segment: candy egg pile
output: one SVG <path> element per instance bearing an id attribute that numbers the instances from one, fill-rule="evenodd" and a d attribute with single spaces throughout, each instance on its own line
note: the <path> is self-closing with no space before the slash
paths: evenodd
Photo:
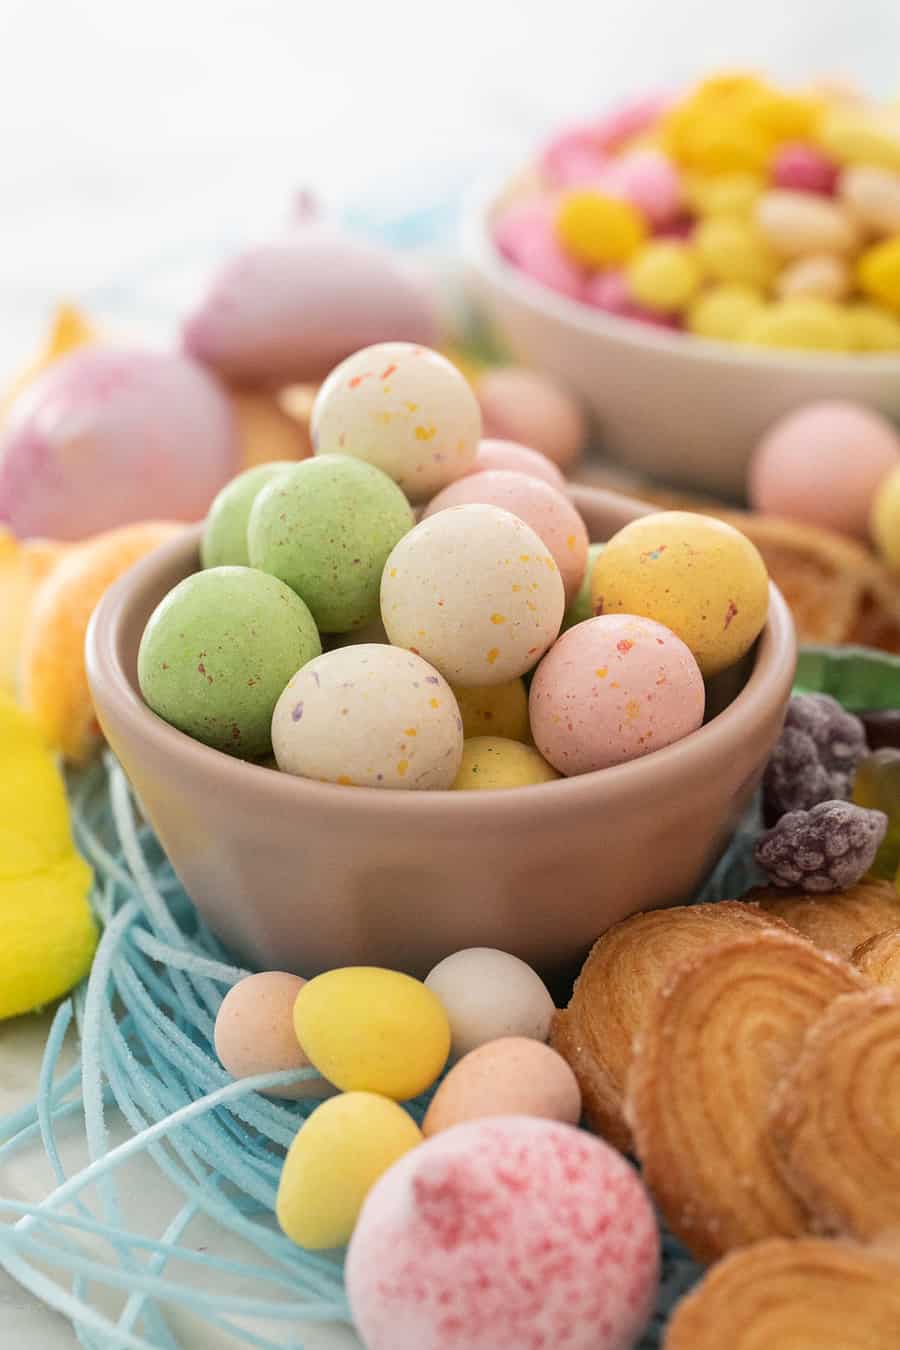
<path id="1" fill-rule="evenodd" d="M 540 784 L 624 762 L 671 744 L 701 726 L 705 705 L 704 679 L 736 663 L 766 623 L 767 573 L 756 548 L 729 525 L 687 512 L 660 513 L 635 522 L 604 543 L 593 543 L 551 460 L 520 444 L 480 438 L 479 404 L 462 374 L 441 355 L 411 344 L 391 343 L 360 351 L 334 370 L 322 386 L 313 409 L 313 458 L 253 466 L 224 487 L 208 512 L 201 550 L 204 569 L 183 579 L 152 613 L 141 642 L 137 671 L 145 702 L 165 721 L 217 749 L 247 759 L 273 755 L 280 771 L 341 786 L 410 790 L 496 790 Z M 422 503 L 417 524 L 410 498 Z"/>
<path id="2" fill-rule="evenodd" d="M 900 351 L 900 110 L 827 86 L 785 89 L 751 73 L 716 74 L 673 98 L 649 97 L 561 131 L 544 147 L 529 182 L 499 209 L 493 224 L 498 252 L 533 280 L 577 301 L 614 315 L 711 338 L 758 346 L 862 353 Z"/>

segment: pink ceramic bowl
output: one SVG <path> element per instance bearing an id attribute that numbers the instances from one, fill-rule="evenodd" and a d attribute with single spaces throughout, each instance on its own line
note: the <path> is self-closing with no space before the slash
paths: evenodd
<path id="1" fill-rule="evenodd" d="M 405 793 L 319 784 L 231 758 L 189 738 L 154 716 L 140 698 L 135 671 L 139 641 L 149 615 L 168 590 L 198 566 L 198 527 L 137 564 L 109 590 L 94 616 L 87 640 L 88 675 L 101 724 L 186 889 L 211 927 L 246 960 L 257 967 L 291 970 L 307 976 L 342 964 L 380 964 L 423 975 L 448 952 L 478 944 L 506 949 L 550 975 L 572 969 L 603 929 L 633 912 L 683 901 L 696 889 L 721 853 L 758 780 L 781 726 L 796 663 L 793 625 L 783 599 L 773 586 L 768 624 L 747 661 L 710 688 L 711 721 L 681 742 L 623 766 L 547 784 L 488 793 Z M 626 498 L 588 489 L 572 490 L 593 539 L 604 539 L 648 508 Z"/>

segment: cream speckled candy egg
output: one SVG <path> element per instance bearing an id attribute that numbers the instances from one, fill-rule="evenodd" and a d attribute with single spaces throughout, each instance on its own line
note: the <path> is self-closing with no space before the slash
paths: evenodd
<path id="1" fill-rule="evenodd" d="M 628 614 L 589 619 L 566 632 L 540 665 L 532 681 L 529 705 L 533 737 L 542 755 L 562 773 L 571 776 L 620 764 L 671 744 L 697 729 L 702 723 L 705 699 L 704 683 L 698 665 L 685 643 L 661 624 Z"/>
<path id="2" fill-rule="evenodd" d="M 295 775 L 344 785 L 402 789 L 450 789 L 460 766 L 463 744 L 462 720 L 453 693 L 442 676 L 418 655 L 395 647 L 371 644 L 336 649 L 307 664 L 287 685 L 276 706 L 272 722 L 273 747 L 279 769 Z"/>
<path id="3" fill-rule="evenodd" d="M 452 1039 L 451 1058 L 458 1059 L 487 1042 L 510 1037 L 529 1037 L 541 1042 L 548 1039 L 555 1008 L 550 993 L 536 972 L 518 957 L 501 950 L 481 947 L 460 950 L 443 959 L 427 976 L 425 984 L 441 1000 L 449 1019 Z"/>
<path id="4" fill-rule="evenodd" d="M 444 510 L 422 521 L 400 541 L 386 561 L 381 588 L 382 618 L 391 642 L 423 656 L 456 685 L 499 685 L 522 674 L 535 664 L 558 635 L 565 603 L 563 582 L 554 559 L 535 532 L 519 518 L 495 506 L 473 504 Z"/>
<path id="5" fill-rule="evenodd" d="M 474 393 L 461 372 L 440 354 L 415 344 L 394 342 L 367 347 L 335 367 L 320 389 L 312 409 L 311 434 L 315 454 L 338 453 L 364 459 L 387 473 L 413 501 L 423 501 L 467 471 L 474 460 L 481 434 L 481 412 Z"/>

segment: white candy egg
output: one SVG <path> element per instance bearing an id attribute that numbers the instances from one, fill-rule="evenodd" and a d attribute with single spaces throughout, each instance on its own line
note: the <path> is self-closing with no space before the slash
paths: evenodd
<path id="1" fill-rule="evenodd" d="M 435 966 L 424 982 L 440 1000 L 447 1013 L 452 1033 L 451 1056 L 459 1058 L 487 1042 L 510 1036 L 530 1038 L 542 1042 L 548 1040 L 554 1009 L 553 1001 L 544 983 L 532 968 L 512 954 L 492 948 L 470 948 L 452 954 Z"/>
<path id="2" fill-rule="evenodd" d="M 422 521 L 399 542 L 387 559 L 381 585 L 382 619 L 391 642 L 421 655 L 453 683 L 463 686 L 501 684 L 532 668 L 558 635 L 565 604 L 563 583 L 557 564 L 535 532 L 517 517 L 497 506 L 471 504 L 444 510 Z"/>
<path id="3" fill-rule="evenodd" d="M 450 789 L 460 766 L 463 746 L 462 720 L 453 692 L 441 675 L 424 660 L 409 651 L 385 645 L 365 644 L 336 649 L 304 665 L 290 681 L 276 705 L 272 722 L 272 742 L 278 768 L 291 774 L 344 785 L 402 789 Z"/>
<path id="4" fill-rule="evenodd" d="M 472 467 L 481 434 L 481 412 L 473 391 L 460 371 L 441 355 L 417 344 L 393 342 L 368 347 L 347 358 L 331 372 L 319 391 L 312 410 L 311 435 L 315 453 L 340 453 L 364 459 L 388 474 L 413 501 L 424 501 Z"/>

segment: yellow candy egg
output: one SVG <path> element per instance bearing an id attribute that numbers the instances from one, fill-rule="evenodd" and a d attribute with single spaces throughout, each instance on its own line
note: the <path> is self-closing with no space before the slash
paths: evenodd
<path id="1" fill-rule="evenodd" d="M 878 550 L 891 567 L 900 570 L 900 469 L 893 469 L 881 483 L 875 495 L 871 518 L 871 534 Z"/>
<path id="2" fill-rule="evenodd" d="M 730 341 L 736 340 L 751 318 L 765 306 L 761 292 L 750 286 L 737 283 L 723 283 L 712 287 L 696 299 L 687 312 L 687 327 L 693 333 L 707 338 Z"/>
<path id="3" fill-rule="evenodd" d="M 900 233 L 868 249 L 860 257 L 857 264 L 857 280 L 862 291 L 872 299 L 880 302 L 892 310 L 900 311 Z"/>
<path id="4" fill-rule="evenodd" d="M 343 1091 L 375 1092 L 400 1101 L 413 1098 L 428 1088 L 442 1071 L 450 1049 L 450 1028 L 446 1013 L 438 998 L 419 981 L 401 973 L 376 967 L 345 967 L 321 974 L 304 985 L 296 999 L 293 1016 L 295 1032 L 304 1052 L 321 1074 Z"/>
<path id="5" fill-rule="evenodd" d="M 842 103 L 833 107 L 825 114 L 817 131 L 817 140 L 822 149 L 840 164 L 864 164 L 900 172 L 900 111 L 889 107 L 879 108 L 869 104 Z"/>
<path id="6" fill-rule="evenodd" d="M 502 684 L 493 686 L 452 687 L 462 719 L 464 737 L 494 736 L 528 743 L 530 739 L 527 693 L 522 679 L 518 678 Z"/>
<path id="7" fill-rule="evenodd" d="M 675 313 L 687 305 L 698 290 L 702 279 L 701 269 L 692 250 L 685 244 L 666 240 L 648 243 L 628 265 L 626 276 L 632 297 L 649 309 L 662 313 Z"/>
<path id="8" fill-rule="evenodd" d="M 896 351 L 900 350 L 900 320 L 880 306 L 863 302 L 845 307 L 844 313 L 850 334 L 853 348 L 858 351 L 875 352 Z"/>
<path id="9" fill-rule="evenodd" d="M 688 203 L 695 213 L 702 216 L 713 215 L 725 215 L 743 217 L 749 216 L 763 190 L 764 180 L 760 175 L 748 172 L 740 172 L 713 176 L 695 174 L 686 176 L 684 188 Z"/>
<path id="10" fill-rule="evenodd" d="M 739 335 L 739 340 L 751 345 L 790 349 L 835 351 L 848 350 L 852 344 L 852 333 L 839 306 L 827 301 L 810 297 L 793 297 L 766 306 L 751 318 Z"/>
<path id="11" fill-rule="evenodd" d="M 484 790 L 514 788 L 555 780 L 561 777 L 543 758 L 534 747 L 512 740 L 491 736 L 480 736 L 465 741 L 461 766 L 453 786 L 457 790 Z"/>
<path id="12" fill-rule="evenodd" d="M 762 289 L 768 288 L 776 272 L 777 262 L 771 250 L 752 223 L 738 218 L 713 216 L 701 221 L 693 234 L 693 245 L 702 268 L 715 281 L 738 283 Z"/>
<path id="13" fill-rule="evenodd" d="M 275 1211 L 281 1228 L 292 1241 L 307 1249 L 324 1250 L 348 1243 L 363 1203 L 374 1182 L 398 1159 L 422 1141 L 423 1135 L 409 1114 L 393 1100 L 368 1092 L 349 1092 L 325 1102 L 313 1112 L 299 1130 L 287 1154 L 280 1179 Z"/>
<path id="14" fill-rule="evenodd" d="M 829 254 L 817 254 L 797 259 L 784 268 L 777 279 L 775 289 L 780 298 L 799 297 L 810 297 L 834 301 L 844 300 L 852 288 L 852 276 L 849 266 L 843 258 Z"/>
<path id="15" fill-rule="evenodd" d="M 658 512 L 628 524 L 611 539 L 596 563 L 593 579 L 594 610 L 598 614 L 631 614 L 653 619 L 671 629 L 690 648 L 704 676 L 711 676 L 735 663 L 747 651 L 763 627 L 768 611 L 768 576 L 764 562 L 754 545 L 734 527 L 713 518 L 689 512 Z"/>
<path id="16" fill-rule="evenodd" d="M 626 262 L 642 244 L 646 234 L 646 227 L 640 213 L 629 203 L 586 188 L 565 193 L 560 203 L 556 220 L 557 235 L 564 248 L 578 262 L 590 267 L 602 267 Z"/>

